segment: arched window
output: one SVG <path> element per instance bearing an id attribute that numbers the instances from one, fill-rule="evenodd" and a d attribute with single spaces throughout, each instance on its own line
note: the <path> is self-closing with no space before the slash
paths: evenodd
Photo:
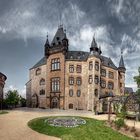
<path id="1" fill-rule="evenodd" d="M 42 78 L 40 81 L 40 85 L 45 85 L 45 79 Z"/>
<path id="2" fill-rule="evenodd" d="M 41 73 L 41 69 L 39 68 L 37 68 L 36 73 L 36 75 L 40 75 Z"/>
<path id="3" fill-rule="evenodd" d="M 77 90 L 77 97 L 80 97 L 81 95 L 81 91 L 79 90 Z"/>
<path id="4" fill-rule="evenodd" d="M 97 90 L 96 88 L 94 92 L 96 98 L 98 95 L 98 89 Z"/>
<path id="5" fill-rule="evenodd" d="M 108 89 L 113 89 L 114 87 L 114 83 L 112 82 L 108 82 Z"/>
<path id="6" fill-rule="evenodd" d="M 43 89 L 40 90 L 40 95 L 45 95 L 45 90 Z"/>
<path id="7" fill-rule="evenodd" d="M 70 89 L 69 92 L 69 96 L 72 97 L 73 95 L 73 89 Z"/>

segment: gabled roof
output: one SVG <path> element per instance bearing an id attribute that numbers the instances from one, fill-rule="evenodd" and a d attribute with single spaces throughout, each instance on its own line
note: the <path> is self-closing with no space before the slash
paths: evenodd
<path id="1" fill-rule="evenodd" d="M 89 52 L 79 51 L 68 51 L 65 58 L 67 62 L 68 61 L 86 61 L 88 58 L 90 53 Z M 112 58 L 110 58 L 100 55 L 100 57 L 101 61 L 104 66 L 109 67 L 114 69 L 118 69 L 117 68 L 111 59 Z M 46 57 L 44 57 L 34 65 L 31 69 L 36 68 L 40 66 L 45 65 L 47 61 L 46 62 Z"/>
<path id="2" fill-rule="evenodd" d="M 78 51 L 68 51 L 68 52 L 66 56 L 66 60 L 73 61 L 86 61 L 88 59 L 89 53 L 90 52 Z"/>
<path id="3" fill-rule="evenodd" d="M 100 57 L 101 59 L 102 64 L 107 67 L 114 68 L 112 69 L 117 69 L 117 68 L 111 59 L 111 58 L 106 57 L 101 55 Z"/>
<path id="4" fill-rule="evenodd" d="M 125 93 L 132 94 L 133 93 L 133 89 L 130 87 L 125 87 Z"/>
<path id="5" fill-rule="evenodd" d="M 36 63 L 31 69 L 33 69 L 46 64 L 47 60 L 46 62 L 46 57 L 44 57 Z"/>

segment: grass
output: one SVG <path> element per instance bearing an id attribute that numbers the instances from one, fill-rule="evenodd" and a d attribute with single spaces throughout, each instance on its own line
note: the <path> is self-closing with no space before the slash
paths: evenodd
<path id="1" fill-rule="evenodd" d="M 3 114 L 7 114 L 9 112 L 5 111 L 0 111 L 0 115 Z"/>
<path id="2" fill-rule="evenodd" d="M 84 125 L 79 126 L 75 128 L 56 127 L 51 126 L 46 123 L 44 123 L 44 120 L 47 118 L 37 118 L 28 122 L 28 126 L 32 129 L 40 133 L 61 138 L 63 140 L 132 140 L 132 139 L 119 133 L 120 132 L 115 131 L 108 127 L 104 125 L 104 121 L 101 121 L 93 119 L 87 118 L 83 118 L 86 120 L 86 124 Z"/>

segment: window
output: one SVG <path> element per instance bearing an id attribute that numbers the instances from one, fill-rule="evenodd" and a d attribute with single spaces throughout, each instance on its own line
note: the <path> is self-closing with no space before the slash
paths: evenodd
<path id="1" fill-rule="evenodd" d="M 89 75 L 89 84 L 92 84 L 93 80 L 92 75 Z"/>
<path id="2" fill-rule="evenodd" d="M 98 95 L 98 89 L 97 90 L 96 88 L 94 92 L 96 98 Z"/>
<path id="3" fill-rule="evenodd" d="M 106 70 L 105 69 L 101 69 L 101 76 L 107 77 L 106 76 Z"/>
<path id="4" fill-rule="evenodd" d="M 73 95 L 73 89 L 70 89 L 69 92 L 69 96 L 72 97 Z"/>
<path id="5" fill-rule="evenodd" d="M 36 71 L 36 75 L 40 75 L 41 73 L 41 69 L 39 67 Z"/>
<path id="6" fill-rule="evenodd" d="M 96 74 L 95 76 L 95 80 L 94 78 L 95 82 L 94 80 L 95 84 L 98 84 L 99 80 L 98 76 Z"/>
<path id="7" fill-rule="evenodd" d="M 81 65 L 77 65 L 76 69 L 77 73 L 81 73 L 82 72 L 82 68 Z"/>
<path id="8" fill-rule="evenodd" d="M 122 83 L 120 83 L 120 87 L 122 87 Z"/>
<path id="9" fill-rule="evenodd" d="M 77 97 L 80 97 L 81 95 L 81 90 L 77 90 Z"/>
<path id="10" fill-rule="evenodd" d="M 40 81 L 40 85 L 45 85 L 45 79 L 41 79 Z"/>
<path id="11" fill-rule="evenodd" d="M 69 77 L 69 85 L 73 85 L 74 83 L 74 77 Z"/>
<path id="12" fill-rule="evenodd" d="M 74 65 L 69 65 L 69 72 L 72 73 L 74 72 Z"/>
<path id="13" fill-rule="evenodd" d="M 77 85 L 81 85 L 82 84 L 82 80 L 81 77 L 77 77 L 76 81 Z"/>
<path id="14" fill-rule="evenodd" d="M 99 62 L 95 62 L 95 70 L 98 71 L 99 69 Z"/>
<path id="15" fill-rule="evenodd" d="M 113 79 L 114 77 L 114 73 L 109 71 L 109 76 L 108 74 L 109 78 Z"/>
<path id="16" fill-rule="evenodd" d="M 108 82 L 108 87 L 109 89 L 113 89 L 114 88 L 114 84 L 112 82 Z"/>
<path id="17" fill-rule="evenodd" d="M 93 61 L 89 62 L 89 70 L 92 70 L 93 68 L 93 62 L 91 62 Z"/>
<path id="18" fill-rule="evenodd" d="M 54 92 L 59 92 L 60 90 L 60 78 L 52 78 L 51 81 L 51 91 Z"/>
<path id="19" fill-rule="evenodd" d="M 43 89 L 41 90 L 40 91 L 40 95 L 45 95 L 45 90 Z"/>
<path id="20" fill-rule="evenodd" d="M 106 81 L 102 79 L 101 82 L 101 87 L 104 88 L 106 87 Z"/>
<path id="21" fill-rule="evenodd" d="M 52 59 L 51 62 L 51 70 L 60 70 L 60 59 L 58 58 L 54 58 L 56 59 Z"/>

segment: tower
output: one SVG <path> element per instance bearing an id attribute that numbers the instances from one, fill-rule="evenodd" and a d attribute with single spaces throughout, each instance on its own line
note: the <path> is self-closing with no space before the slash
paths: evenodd
<path id="1" fill-rule="evenodd" d="M 100 55 L 102 53 L 100 47 L 99 48 L 96 42 L 95 37 L 93 37 L 93 38 L 90 49 L 90 53 L 93 54 Z"/>
<path id="2" fill-rule="evenodd" d="M 47 99 L 47 107 L 50 108 L 59 108 L 64 109 L 65 88 L 64 86 L 65 80 L 65 56 L 68 51 L 68 40 L 66 35 L 66 31 L 64 30 L 62 25 L 60 25 L 57 30 L 57 31 L 54 36 L 52 41 L 50 45 L 47 37 L 47 40 L 45 46 L 45 56 L 47 57 L 46 70 L 47 79 L 48 79 L 46 83 Z"/>
<path id="3" fill-rule="evenodd" d="M 124 95 L 125 83 L 125 73 L 126 69 L 124 63 L 123 56 L 123 52 L 121 49 L 121 56 L 118 69 L 118 77 L 119 81 L 118 79 L 119 83 L 120 91 L 121 95 Z"/>
<path id="4" fill-rule="evenodd" d="M 44 46 L 44 54 L 47 58 L 49 54 L 49 50 L 50 46 L 48 38 L 48 33 L 47 36 L 46 42 Z"/>

